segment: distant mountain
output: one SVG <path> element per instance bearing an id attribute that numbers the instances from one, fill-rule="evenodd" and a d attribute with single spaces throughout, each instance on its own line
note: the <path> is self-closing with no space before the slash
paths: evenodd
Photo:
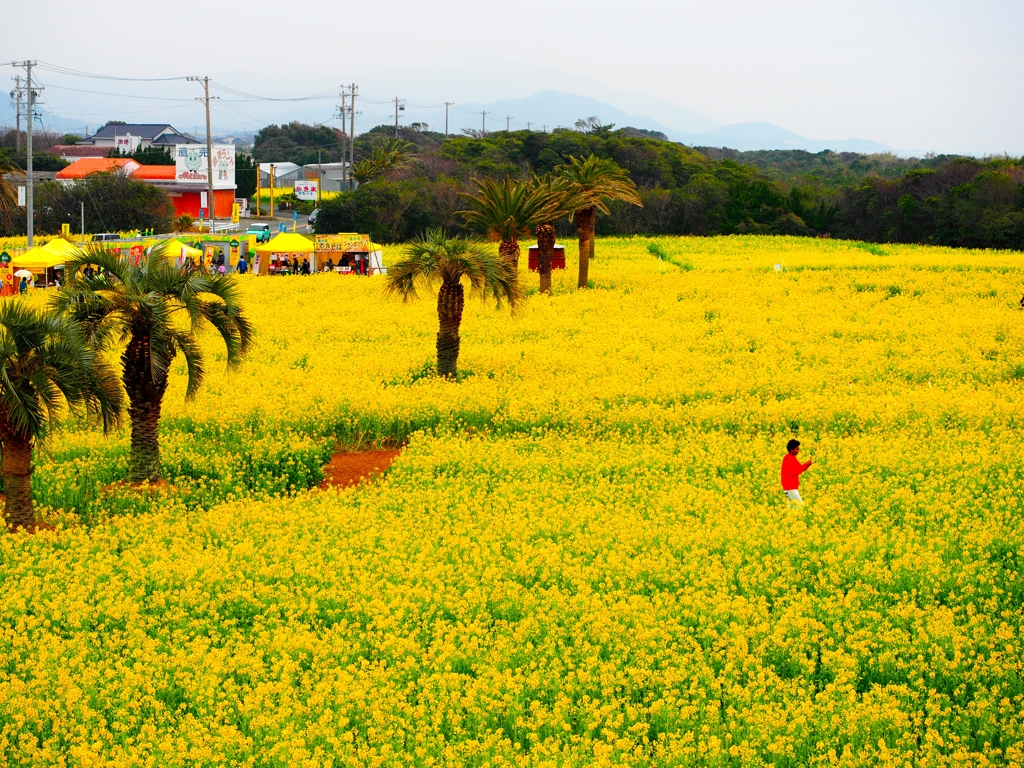
<path id="1" fill-rule="evenodd" d="M 578 95 L 549 90 L 540 92 L 526 98 L 508 99 L 486 104 L 460 104 L 462 113 L 487 111 L 490 130 L 499 130 L 505 128 L 505 116 L 511 116 L 519 126 L 524 126 L 529 120 L 535 130 L 573 127 L 577 120 L 593 116 L 599 117 L 602 123 L 613 123 L 619 128 L 629 126 L 662 132 L 669 135 L 680 131 L 642 115 L 630 114 L 603 101 Z M 466 123 L 469 119 L 463 113 L 459 118 L 459 122 Z"/>
<path id="2" fill-rule="evenodd" d="M 543 91 L 528 97 L 504 100 L 485 104 L 460 105 L 465 112 L 488 112 L 488 128 L 495 131 L 504 128 L 505 116 L 512 116 L 520 126 L 530 119 L 535 130 L 547 124 L 548 130 L 558 127 L 572 127 L 578 119 L 597 116 L 603 124 L 614 123 L 618 128 L 631 127 L 664 133 L 669 139 L 692 146 L 725 147 L 742 151 L 785 149 L 800 149 L 814 153 L 829 149 L 839 152 L 877 153 L 891 151 L 886 145 L 873 141 L 857 139 L 833 140 L 814 140 L 769 123 L 744 123 L 717 127 L 703 131 L 696 131 L 677 124 L 669 125 L 646 116 L 625 111 L 607 102 L 557 91 Z M 687 122 L 710 122 L 710 118 L 678 108 L 677 116 L 682 119 L 688 115 L 693 118 Z M 459 116 L 459 123 L 467 123 L 465 114 Z"/>
<path id="3" fill-rule="evenodd" d="M 726 147 L 743 151 L 766 150 L 799 149 L 815 153 L 826 150 L 832 150 L 836 152 L 856 152 L 868 154 L 891 151 L 886 145 L 868 140 L 854 139 L 823 141 L 810 139 L 768 123 L 742 123 L 722 127 L 698 134 L 692 134 L 683 142 L 694 146 Z"/>

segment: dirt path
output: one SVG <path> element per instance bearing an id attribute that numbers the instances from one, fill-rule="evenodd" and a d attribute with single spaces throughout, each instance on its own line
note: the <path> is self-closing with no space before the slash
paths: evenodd
<path id="1" fill-rule="evenodd" d="M 377 450 L 372 451 L 336 453 L 324 468 L 325 478 L 320 487 L 322 489 L 333 487 L 351 487 L 366 479 L 384 473 L 399 454 L 400 450 Z"/>

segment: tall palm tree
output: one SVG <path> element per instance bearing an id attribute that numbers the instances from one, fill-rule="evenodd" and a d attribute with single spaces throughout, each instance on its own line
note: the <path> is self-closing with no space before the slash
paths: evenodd
<path id="1" fill-rule="evenodd" d="M 101 418 L 105 432 L 119 421 L 124 397 L 115 372 L 83 337 L 77 325 L 67 317 L 38 311 L 19 298 L 0 300 L 0 441 L 6 498 L 5 519 L 12 528 L 33 528 L 35 523 L 31 492 L 32 456 L 34 444 L 44 440 L 55 426 L 65 406 L 72 410 L 82 409 Z"/>
<path id="2" fill-rule="evenodd" d="M 211 326 L 225 342 L 228 368 L 238 365 L 250 346 L 254 334 L 241 306 L 239 289 L 233 276 L 221 276 L 194 269 L 190 263 L 180 268 L 164 246 L 158 245 L 136 265 L 132 259 L 97 250 L 77 255 L 67 261 L 66 272 L 71 277 L 58 293 L 53 305 L 80 323 L 88 338 L 96 342 L 122 344 L 122 381 L 128 397 L 131 427 L 130 482 L 153 481 L 161 479 L 159 428 L 162 400 L 168 384 L 170 366 L 179 351 L 184 355 L 188 378 L 186 398 L 193 399 L 204 381 L 205 365 L 198 337 L 203 330 Z M 98 267 L 97 277 L 79 276 L 79 270 L 89 263 Z"/>
<path id="3" fill-rule="evenodd" d="M 472 209 L 459 212 L 469 224 L 479 226 L 484 230 L 488 239 L 500 242 L 498 254 L 517 267 L 520 253 L 519 238 L 530 234 L 532 227 L 556 216 L 555 201 L 549 189 L 532 181 L 517 180 L 507 176 L 501 182 L 490 179 L 473 180 L 479 190 L 474 194 L 463 193 L 463 197 L 472 205 Z"/>
<path id="4" fill-rule="evenodd" d="M 456 237 L 449 238 L 442 229 L 435 229 L 414 240 L 407 246 L 404 258 L 388 270 L 386 291 L 405 300 L 418 298 L 417 286 L 431 287 L 439 283 L 437 306 L 439 325 L 436 344 L 438 375 L 455 380 L 460 346 L 460 329 L 465 299 L 464 280 L 473 293 L 485 300 L 489 297 L 495 299 L 499 308 L 506 301 L 514 311 L 522 296 L 515 271 L 508 261 L 491 253 L 481 244 L 470 238 Z"/>
<path id="5" fill-rule="evenodd" d="M 608 213 L 607 202 L 617 200 L 643 206 L 634 184 L 628 177 L 627 172 L 611 160 L 603 159 L 591 155 L 583 161 L 572 156 L 568 163 L 556 167 L 555 173 L 569 183 L 574 195 L 573 212 L 577 227 L 580 254 L 578 288 L 586 288 L 588 284 L 589 263 L 592 253 L 597 212 Z"/>

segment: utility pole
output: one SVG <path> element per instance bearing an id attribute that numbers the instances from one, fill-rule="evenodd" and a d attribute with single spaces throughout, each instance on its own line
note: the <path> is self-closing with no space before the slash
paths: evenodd
<path id="1" fill-rule="evenodd" d="M 21 148 L 21 139 L 22 91 L 20 74 L 15 76 L 16 85 L 15 90 L 10 93 L 15 102 L 16 110 L 16 153 L 20 154 Z"/>
<path id="2" fill-rule="evenodd" d="M 26 146 L 26 173 L 27 179 L 26 216 L 27 244 L 29 248 L 33 247 L 34 241 L 34 183 L 33 160 L 33 142 L 34 100 L 36 93 L 32 83 L 32 68 L 36 62 L 27 59 L 22 65 L 26 70 L 26 99 L 27 103 L 26 116 L 27 127 Z"/>
<path id="3" fill-rule="evenodd" d="M 272 220 L 274 217 L 274 178 L 275 164 L 271 162 L 269 173 L 270 194 L 269 215 Z"/>
<path id="4" fill-rule="evenodd" d="M 547 125 L 543 123 L 542 128 L 543 132 L 546 133 L 547 133 Z"/>
<path id="5" fill-rule="evenodd" d="M 527 121 L 527 130 L 530 131 L 532 126 L 532 122 Z"/>
<path id="6" fill-rule="evenodd" d="M 319 206 L 321 202 L 321 190 L 323 175 L 321 160 L 321 149 L 318 149 L 318 176 L 317 199 L 317 205 Z"/>
<path id="7" fill-rule="evenodd" d="M 354 187 L 354 180 L 351 175 L 351 171 L 354 165 L 355 133 L 355 102 L 358 88 L 353 82 L 350 86 L 350 123 L 351 127 L 350 134 L 350 143 L 349 148 L 350 152 L 349 171 L 348 183 L 350 189 Z"/>
<path id="8" fill-rule="evenodd" d="M 399 134 L 399 110 L 404 111 L 405 107 L 404 102 L 401 102 L 397 96 L 394 101 L 395 101 L 395 138 L 397 138 Z"/>
<path id="9" fill-rule="evenodd" d="M 482 111 L 482 135 L 486 135 L 486 116 L 491 113 L 486 111 Z"/>
<path id="10" fill-rule="evenodd" d="M 510 132 L 510 122 L 513 118 L 509 116 L 506 116 L 506 132 Z"/>
<path id="11" fill-rule="evenodd" d="M 351 141 L 352 137 L 347 135 L 347 129 L 346 125 L 347 115 L 347 95 L 342 86 L 341 93 L 341 104 L 339 108 L 339 116 L 341 120 L 342 126 L 343 139 L 341 156 L 342 174 L 342 189 L 347 189 L 347 170 L 345 161 L 347 152 L 347 147 L 344 142 Z"/>
<path id="12" fill-rule="evenodd" d="M 449 108 L 455 103 L 444 101 L 445 109 L 445 137 L 447 138 L 449 134 Z"/>
<path id="13" fill-rule="evenodd" d="M 81 220 L 80 218 L 81 234 L 81 244 L 84 246 L 85 241 L 84 238 L 85 220 L 84 215 L 84 200 L 80 202 L 80 212 Z"/>
<path id="14" fill-rule="evenodd" d="M 190 81 L 203 82 L 205 90 L 205 95 L 203 99 L 196 99 L 205 101 L 207 152 L 208 190 L 208 207 L 210 234 L 215 234 L 215 207 L 212 166 L 212 139 L 210 110 L 209 77 L 190 76 L 186 79 Z"/>

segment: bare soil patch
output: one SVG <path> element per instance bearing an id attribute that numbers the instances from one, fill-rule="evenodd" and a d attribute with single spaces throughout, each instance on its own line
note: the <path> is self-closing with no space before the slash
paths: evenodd
<path id="1" fill-rule="evenodd" d="M 350 487 L 370 478 L 381 474 L 386 471 L 399 454 L 401 450 L 376 450 L 372 451 L 350 452 L 335 453 L 324 469 L 325 478 L 319 487 L 323 490 L 332 487 Z"/>

